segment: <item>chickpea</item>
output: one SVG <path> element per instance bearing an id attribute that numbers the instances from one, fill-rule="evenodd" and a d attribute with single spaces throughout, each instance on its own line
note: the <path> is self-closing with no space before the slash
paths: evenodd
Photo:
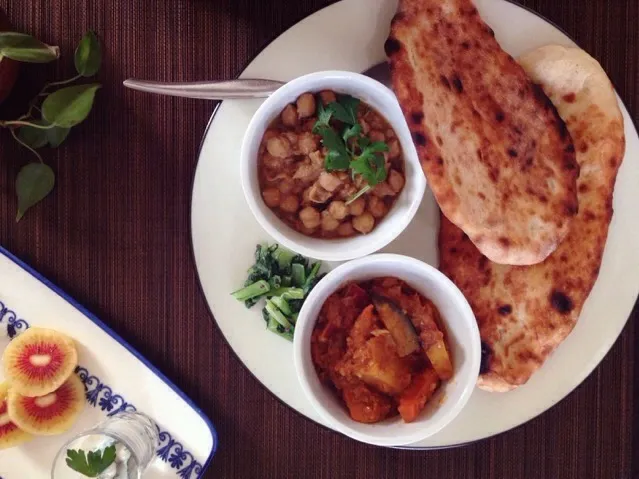
<path id="1" fill-rule="evenodd" d="M 339 180 L 343 182 L 349 181 L 348 180 L 350 175 L 346 172 L 344 171 L 337 171 L 336 174 Z"/>
<path id="2" fill-rule="evenodd" d="M 302 131 L 308 132 L 312 132 L 312 131 L 314 128 L 316 122 L 315 118 L 311 118 L 311 119 L 305 121 L 302 126 Z"/>
<path id="3" fill-rule="evenodd" d="M 291 189 L 291 194 L 295 195 L 299 197 L 303 192 L 305 188 L 305 186 L 302 182 L 294 181 L 292 191 Z"/>
<path id="4" fill-rule="evenodd" d="M 269 154 L 275 157 L 281 158 L 285 158 L 291 155 L 292 153 L 291 143 L 290 143 L 289 139 L 284 136 L 270 137 L 267 142 L 267 150 Z"/>
<path id="5" fill-rule="evenodd" d="M 296 107 L 292 104 L 288 104 L 282 112 L 281 115 L 281 119 L 283 124 L 290 127 L 295 127 L 298 122 L 298 116 Z"/>
<path id="6" fill-rule="evenodd" d="M 326 210 L 322 212 L 321 222 L 322 230 L 330 232 L 335 230 L 340 226 L 340 222 L 336 219 Z"/>
<path id="7" fill-rule="evenodd" d="M 370 126 L 366 120 L 360 118 L 359 123 L 362 129 L 362 131 L 366 136 L 370 131 Z"/>
<path id="8" fill-rule="evenodd" d="M 319 226 L 321 222 L 320 213 L 313 207 L 308 206 L 299 211 L 299 217 L 305 227 L 309 229 L 313 229 Z"/>
<path id="9" fill-rule="evenodd" d="M 297 113 L 299 118 L 305 118 L 315 115 L 316 105 L 314 94 L 310 93 L 305 93 L 298 97 L 296 104 L 297 108 Z"/>
<path id="10" fill-rule="evenodd" d="M 297 145 L 298 141 L 298 138 L 296 133 L 291 131 L 286 131 L 282 133 L 288 140 L 291 144 L 292 145 Z"/>
<path id="11" fill-rule="evenodd" d="M 310 236 L 314 234 L 316 230 L 316 227 L 312 228 L 308 228 L 304 226 L 304 224 L 298 221 L 296 224 L 296 229 L 301 233 L 305 235 Z"/>
<path id="12" fill-rule="evenodd" d="M 372 194 L 381 198 L 388 196 L 395 196 L 397 193 L 389 185 L 388 181 L 384 181 L 376 185 L 372 190 Z"/>
<path id="13" fill-rule="evenodd" d="M 368 135 L 369 139 L 373 142 L 381 142 L 385 141 L 385 137 L 383 132 L 378 130 L 372 130 Z"/>
<path id="14" fill-rule="evenodd" d="M 351 222 L 343 222 L 345 223 L 341 223 L 337 229 L 337 233 L 341 236 L 346 237 L 351 236 L 355 234 L 355 231 L 353 227 Z"/>
<path id="15" fill-rule="evenodd" d="M 404 186 L 405 182 L 403 175 L 395 170 L 392 170 L 389 172 L 388 183 L 392 189 L 395 193 L 399 193 Z"/>
<path id="16" fill-rule="evenodd" d="M 381 129 L 385 128 L 385 122 L 381 117 L 381 116 L 375 113 L 373 113 L 367 118 L 368 122 L 373 129 Z"/>
<path id="17" fill-rule="evenodd" d="M 276 158 L 268 153 L 264 153 L 262 156 L 262 161 L 265 167 L 269 169 L 278 170 L 282 167 L 282 159 L 280 158 Z"/>
<path id="18" fill-rule="evenodd" d="M 399 157 L 401 153 L 401 150 L 399 142 L 397 139 L 392 139 L 388 144 L 389 148 L 388 155 L 390 159 L 394 159 Z"/>
<path id="19" fill-rule="evenodd" d="M 298 147 L 301 154 L 307 155 L 318 150 L 318 141 L 315 135 L 309 132 L 305 132 L 300 134 L 298 138 Z"/>
<path id="20" fill-rule="evenodd" d="M 280 206 L 280 199 L 281 195 L 279 190 L 275 188 L 268 188 L 262 191 L 262 196 L 265 202 L 268 207 L 273 208 Z"/>
<path id="21" fill-rule="evenodd" d="M 282 194 L 289 194 L 293 189 L 294 185 L 293 181 L 289 180 L 284 180 L 280 182 L 278 186 L 279 190 Z"/>
<path id="22" fill-rule="evenodd" d="M 335 219 L 340 220 L 344 219 L 349 213 L 349 209 L 343 201 L 333 201 L 329 204 L 328 211 Z"/>
<path id="23" fill-rule="evenodd" d="M 268 130 L 264 133 L 263 137 L 263 141 L 266 142 L 270 139 L 278 136 L 278 132 L 275 130 Z"/>
<path id="24" fill-rule="evenodd" d="M 305 205 L 309 205 L 311 202 L 310 198 L 310 194 L 313 188 L 313 186 L 310 186 L 303 191 L 302 196 L 302 204 Z"/>
<path id="25" fill-rule="evenodd" d="M 368 199 L 368 211 L 376 218 L 382 218 L 386 213 L 386 206 L 383 200 L 371 194 Z"/>
<path id="26" fill-rule="evenodd" d="M 354 201 L 348 206 L 349 210 L 349 213 L 353 216 L 358 216 L 363 214 L 365 209 L 366 203 L 365 199 L 361 197 Z"/>
<path id="27" fill-rule="evenodd" d="M 299 201 L 297 197 L 293 195 L 288 195 L 281 199 L 280 205 L 280 209 L 288 213 L 296 213 L 299 208 Z"/>
<path id="28" fill-rule="evenodd" d="M 367 234 L 374 228 L 375 220 L 371 213 L 367 212 L 359 216 L 353 218 L 352 223 L 353 228 L 363 234 Z"/>
<path id="29" fill-rule="evenodd" d="M 318 181 L 319 185 L 327 191 L 330 192 L 334 192 L 338 187 L 342 185 L 342 182 L 337 175 L 323 171 L 320 175 Z"/>
<path id="30" fill-rule="evenodd" d="M 324 90 L 319 93 L 320 99 L 321 99 L 323 104 L 326 105 L 337 101 L 336 95 L 333 91 L 329 90 Z"/>
<path id="31" fill-rule="evenodd" d="M 344 187 L 338 192 L 338 197 L 343 200 L 347 200 L 351 198 L 354 194 L 356 194 L 358 190 L 357 189 L 353 184 L 349 183 L 348 183 L 344 185 Z"/>

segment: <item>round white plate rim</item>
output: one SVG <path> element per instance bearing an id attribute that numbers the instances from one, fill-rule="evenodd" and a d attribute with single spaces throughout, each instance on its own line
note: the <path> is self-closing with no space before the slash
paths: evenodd
<path id="1" fill-rule="evenodd" d="M 410 449 L 428 449 L 452 447 L 472 442 L 496 435 L 514 428 L 536 417 L 570 394 L 592 372 L 612 346 L 620 334 L 633 308 L 639 289 L 636 278 L 634 278 L 633 289 L 634 293 L 632 303 L 617 329 L 607 334 L 607 339 L 601 343 L 587 364 L 583 366 L 577 380 L 567 389 L 561 392 L 559 396 L 551 399 L 549 403 L 535 410 L 525 419 L 518 423 L 498 431 L 491 432 L 483 436 L 468 440 L 428 446 L 409 446 Z M 195 219 L 198 208 L 196 204 L 198 189 L 198 174 L 201 170 L 203 154 L 214 125 L 214 121 L 221 111 L 216 107 L 210 120 L 200 146 L 200 154 L 194 178 L 191 216 L 192 253 L 198 274 L 198 281 L 212 316 L 214 308 L 207 292 L 202 276 L 202 261 L 198 259 L 202 250 L 196 247 L 196 233 L 198 226 Z M 307 17 L 280 35 L 266 46 L 253 58 L 244 72 L 246 74 L 261 56 L 265 52 L 281 37 L 285 35 L 291 30 L 302 25 L 318 14 L 326 14 L 328 10 L 335 9 L 336 12 L 340 7 L 347 7 L 362 1 L 360 0 L 346 0 L 328 6 Z M 238 352 L 234 349 L 232 341 L 224 331 L 218 320 L 214 320 L 215 323 L 236 356 L 256 379 L 280 400 L 291 407 L 304 416 L 322 425 L 317 419 L 289 404 L 272 389 L 274 385 L 261 378 L 247 366 Z M 543 21 L 546 25 L 555 29 L 556 33 L 566 38 L 562 42 L 572 43 L 568 36 L 556 26 L 531 10 L 506 0 L 477 0 L 478 6 L 491 2 L 495 4 L 503 4 L 498 8 L 513 6 Z M 626 132 L 630 143 L 639 143 L 634 125 L 624 105 L 620 100 L 626 123 Z M 388 3 L 383 0 L 379 0 L 377 4 Z M 611 229 L 612 234 L 614 223 L 614 217 Z M 366 68 L 371 65 L 364 65 L 362 69 Z M 604 264 L 606 256 L 604 254 Z M 624 164 L 628 163 L 627 159 Z"/>

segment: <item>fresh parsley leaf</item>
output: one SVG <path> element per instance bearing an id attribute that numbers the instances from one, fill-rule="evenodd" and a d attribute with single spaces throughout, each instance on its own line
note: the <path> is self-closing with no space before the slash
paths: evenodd
<path id="1" fill-rule="evenodd" d="M 347 170 L 351 161 L 351 156 L 347 153 L 342 153 L 335 150 L 330 150 L 328 154 L 325 159 L 325 167 L 327 171 L 342 170 Z"/>
<path id="2" fill-rule="evenodd" d="M 357 124 L 354 125 L 346 128 L 343 133 L 342 137 L 345 143 L 348 144 L 348 139 L 356 137 L 360 135 L 362 130 L 361 125 Z"/>
<path id="3" fill-rule="evenodd" d="M 342 122 L 346 124 L 350 124 L 350 125 L 354 124 L 352 116 L 343 106 L 336 102 L 328 104 L 328 108 L 333 112 L 333 118 Z"/>
<path id="4" fill-rule="evenodd" d="M 363 154 L 374 153 L 387 152 L 389 149 L 388 145 L 384 142 L 383 141 L 379 141 L 377 142 L 371 143 L 365 147 L 362 153 Z"/>
<path id="5" fill-rule="evenodd" d="M 360 102 L 360 100 L 349 95 L 340 95 L 337 101 L 327 105 L 326 109 L 332 111 L 332 118 L 340 121 L 348 125 L 355 125 L 358 123 L 357 118 L 357 108 Z"/>
<path id="6" fill-rule="evenodd" d="M 357 120 L 357 110 L 361 100 L 349 95 L 338 95 L 338 104 L 344 108 L 348 115 L 348 121 L 340 120 L 353 125 L 358 123 Z"/>
<path id="7" fill-rule="evenodd" d="M 328 171 L 339 170 L 344 170 L 348 169 L 351 157 L 342 138 L 337 133 L 335 130 L 328 126 L 319 127 L 318 133 L 322 136 L 322 144 L 329 150 L 325 160 L 325 166 Z"/>
<path id="8" fill-rule="evenodd" d="M 334 112 L 329 108 L 325 108 L 323 104 L 319 101 L 317 109 L 317 115 L 318 119 L 313 127 L 313 133 L 317 134 L 321 129 L 326 127 L 330 127 L 329 123 Z"/>
<path id="9" fill-rule="evenodd" d="M 388 151 L 388 145 L 383 142 L 374 142 L 363 149 L 362 153 L 351 161 L 350 167 L 353 172 L 362 176 L 370 186 L 374 186 L 384 181 L 387 175 L 384 158 L 380 153 Z"/>
<path id="10" fill-rule="evenodd" d="M 115 445 L 111 445 L 103 450 L 91 451 L 87 454 L 82 449 L 76 450 L 68 449 L 67 452 L 66 464 L 75 471 L 88 477 L 97 477 L 109 467 L 116 460 L 116 449 Z"/>
<path id="11" fill-rule="evenodd" d="M 359 146 L 361 150 L 363 150 L 368 146 L 369 146 L 371 142 L 369 138 L 365 136 L 363 136 L 358 139 L 358 146 Z"/>
<path id="12" fill-rule="evenodd" d="M 342 139 L 333 128 L 324 126 L 317 131 L 322 138 L 322 145 L 330 150 L 345 151 L 345 145 Z"/>

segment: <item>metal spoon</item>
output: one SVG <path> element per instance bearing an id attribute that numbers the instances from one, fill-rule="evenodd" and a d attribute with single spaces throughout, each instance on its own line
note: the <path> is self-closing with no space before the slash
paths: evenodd
<path id="1" fill-rule="evenodd" d="M 284 84 L 283 82 L 264 79 L 241 79 L 205 82 L 165 83 L 131 79 L 127 79 L 123 83 L 125 87 L 140 91 L 164 95 L 201 99 L 215 100 L 261 98 L 267 97 Z M 386 62 L 381 62 L 362 73 L 388 86 L 390 82 L 390 73 Z"/>

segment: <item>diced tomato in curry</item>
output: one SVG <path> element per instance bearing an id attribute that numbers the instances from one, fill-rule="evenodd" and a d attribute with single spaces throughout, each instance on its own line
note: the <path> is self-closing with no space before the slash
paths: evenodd
<path id="1" fill-rule="evenodd" d="M 311 339 L 311 354 L 317 372 L 322 382 L 333 388 L 344 402 L 353 420 L 365 423 L 379 422 L 399 414 L 405 422 L 414 422 L 443 381 L 452 378 L 453 368 L 439 314 L 433 303 L 399 279 L 386 277 L 359 283 L 350 283 L 331 295 L 324 303 Z"/>

